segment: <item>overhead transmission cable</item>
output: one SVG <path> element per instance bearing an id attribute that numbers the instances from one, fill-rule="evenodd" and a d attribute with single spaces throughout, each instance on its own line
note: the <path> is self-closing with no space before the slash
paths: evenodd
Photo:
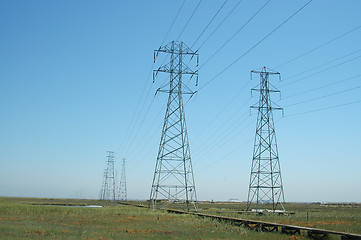
<path id="1" fill-rule="evenodd" d="M 237 36 L 242 29 L 257 16 L 259 12 L 261 12 L 271 0 L 269 0 L 255 13 L 233 34 L 226 42 L 222 44 L 220 48 L 211 55 L 199 68 L 200 69 L 205 65 L 221 50 L 236 36 Z"/>
<path id="2" fill-rule="evenodd" d="M 302 57 L 311 53 L 333 42 L 355 31 L 360 28 L 361 28 L 361 25 L 360 25 L 351 30 L 338 36 L 337 37 L 330 40 L 308 51 L 296 57 L 291 59 L 284 63 L 273 68 L 276 69 L 283 67 L 285 65 L 295 61 Z"/>
<path id="3" fill-rule="evenodd" d="M 210 167 L 220 162 L 230 155 L 231 154 L 238 150 L 242 148 L 248 143 L 254 139 L 252 138 L 250 138 L 244 142 L 231 151 L 227 153 L 222 157 L 217 160 L 213 161 L 208 165 L 204 167 L 203 165 L 202 169 L 196 172 L 197 173 L 201 172 Z M 255 122 L 251 121 L 245 126 L 233 135 L 235 136 L 240 135 L 240 133 L 244 131 L 247 128 L 253 123 Z M 213 148 L 209 153 L 205 155 L 201 155 L 204 157 L 199 159 L 203 159 L 219 148 Z M 229 141 L 224 142 L 222 146 L 226 143 L 230 141 L 230 139 L 227 140 Z M 281 119 L 278 119 L 275 123 L 279 121 Z M 201 161 L 202 160 L 198 161 L 197 162 L 197 163 Z M 249 118 L 249 115 L 248 116 Z"/>
<path id="4" fill-rule="evenodd" d="M 214 142 L 212 139 L 212 137 L 216 136 L 218 140 L 224 135 L 228 135 L 228 127 L 227 130 L 224 130 L 224 128 L 227 124 L 233 120 L 242 109 L 243 108 L 238 108 L 237 111 L 234 111 L 231 117 L 227 118 L 228 119 L 224 122 L 223 122 L 221 127 L 217 127 L 215 131 L 211 132 L 211 134 L 203 141 L 201 143 L 198 147 L 199 148 L 203 148 L 204 145 L 207 145 L 207 143 L 213 141 L 214 144 Z M 244 119 L 243 120 L 244 116 L 243 115 L 239 118 L 237 118 L 235 124 L 232 124 L 231 127 L 232 128 L 236 125 L 242 124 Z M 217 135 L 220 131 L 220 134 L 217 136 Z M 243 119 L 241 122 L 240 119 Z M 208 146 L 209 148 L 209 143 Z"/>
<path id="5" fill-rule="evenodd" d="M 212 145 L 207 148 L 208 149 L 218 149 L 220 143 L 228 136 L 232 133 L 235 126 L 237 126 L 242 125 L 244 121 L 248 119 L 249 115 L 248 114 L 246 118 L 240 117 L 236 122 L 236 123 L 223 130 L 222 129 L 224 128 L 216 128 L 216 130 L 211 132 L 211 133 L 207 139 L 200 144 L 197 148 L 200 148 L 206 144 L 207 142 L 212 141 L 212 137 L 213 137 L 221 131 L 223 132 L 221 134 L 217 136 L 217 141 L 214 141 Z M 211 120 L 201 131 L 194 139 L 196 139 L 200 137 L 215 121 L 217 119 L 221 116 L 228 106 L 232 105 L 231 104 L 238 96 L 247 86 L 251 79 L 246 82 L 246 83 L 228 103 L 221 110 L 216 116 L 216 117 Z M 226 121 L 222 123 L 222 126 L 224 126 L 237 116 L 238 113 L 244 108 L 251 98 L 248 98 L 244 103 L 240 104 L 238 110 L 233 112 L 233 113 Z M 202 157 L 204 154 L 205 150 L 204 150 L 202 152 L 201 150 Z M 196 154 L 200 154 L 198 151 Z"/>
<path id="6" fill-rule="evenodd" d="M 248 80 L 244 86 L 232 97 L 230 101 L 228 101 L 226 105 L 215 115 L 217 116 L 210 120 L 209 122 L 200 132 L 194 139 L 196 139 L 204 133 L 221 115 L 222 117 L 223 112 L 234 102 L 241 93 L 247 86 L 251 80 Z"/>
<path id="7" fill-rule="evenodd" d="M 146 103 L 146 101 L 144 101 L 142 105 L 141 109 L 139 113 L 128 137 L 127 138 L 126 144 L 127 148 L 123 149 L 124 150 L 124 154 L 125 156 L 130 147 L 133 142 L 135 137 L 133 137 L 133 140 L 131 140 L 133 133 L 137 124 L 140 119 L 141 113 L 142 112 L 144 107 Z M 153 97 L 141 121 L 139 126 L 137 127 L 136 134 L 136 136 L 142 126 L 147 115 L 154 101 L 154 97 Z M 152 88 L 149 88 L 146 99 L 149 95 L 151 91 Z"/>
<path id="8" fill-rule="evenodd" d="M 177 38 L 176 42 L 177 41 L 178 41 L 181 36 L 188 25 L 190 21 L 194 15 L 198 8 L 201 3 L 201 0 L 199 0 L 198 4 L 192 13 L 185 25 Z"/>
<path id="9" fill-rule="evenodd" d="M 126 152 L 128 152 L 131 147 L 129 143 L 133 143 L 134 141 L 134 137 L 132 141 L 130 140 L 132 135 L 139 120 L 140 120 L 141 114 L 147 102 L 146 99 L 148 99 L 152 89 L 152 85 L 150 85 L 150 88 L 149 88 L 143 103 L 135 121 L 135 122 L 132 127 L 130 133 L 127 137 L 127 141 L 126 142 L 128 143 L 126 151 L 124 148 L 125 153 Z M 155 95 L 152 99 L 152 100 L 148 106 L 148 107 L 145 114 L 142 119 L 140 124 L 137 129 L 136 134 L 137 136 L 139 131 L 139 130 L 142 126 L 148 114 L 151 107 L 154 102 Z M 149 79 L 149 75 L 150 76 L 149 74 L 147 79 L 150 83 Z M 166 59 L 165 57 L 162 64 L 163 64 Z M 153 64 L 153 65 L 152 69 L 154 67 L 154 63 Z M 152 72 L 151 70 L 150 75 Z"/>
<path id="10" fill-rule="evenodd" d="M 210 120 L 208 124 L 193 138 L 193 140 L 199 138 L 219 117 L 223 115 L 224 111 L 232 104 L 251 81 L 253 79 L 249 79 L 241 89 L 232 97 L 230 101 L 228 101 L 226 105 L 218 112 L 214 118 Z M 250 99 L 249 97 L 244 103 L 239 106 L 241 107 L 230 116 L 226 121 L 222 123 L 222 127 L 223 126 L 233 119 L 247 103 Z M 207 140 L 202 142 L 202 144 L 196 148 L 199 148 L 212 139 L 211 137 L 217 134 L 221 129 L 222 128 L 216 128 L 216 130 L 211 133 L 209 137 L 207 137 Z M 236 124 L 232 124 L 231 128 L 227 128 L 226 130 L 222 131 L 222 134 L 217 137 L 218 141 L 220 139 L 224 139 L 224 135 L 228 135 L 233 131 L 227 132 Z M 242 124 L 245 119 L 241 120 L 243 121 L 237 120 L 237 124 L 235 125 L 239 125 L 239 121 Z M 204 151 L 201 151 L 202 155 Z"/>
<path id="11" fill-rule="evenodd" d="M 303 74 L 311 71 L 321 67 L 325 66 L 329 64 L 337 61 L 352 55 L 361 51 L 361 49 L 358 50 L 353 52 L 352 52 L 337 58 L 332 60 L 325 63 L 312 68 L 299 73 L 298 73 L 286 78 L 287 80 Z"/>
<path id="12" fill-rule="evenodd" d="M 157 132 L 162 125 L 164 123 L 160 123 L 152 129 L 153 128 L 148 128 L 146 132 L 142 135 L 143 142 L 145 142 L 146 143 L 141 145 L 137 145 L 137 151 L 133 151 L 135 152 L 135 155 L 132 155 L 131 158 L 133 159 L 137 159 L 137 158 L 149 144 L 153 143 L 155 142 L 151 141 L 153 136 L 156 135 Z M 161 109 L 153 120 L 152 122 L 156 124 L 157 120 L 160 116 L 163 111 L 164 108 L 161 108 Z M 132 170 L 142 162 L 144 158 L 143 158 L 137 162 L 130 167 L 129 170 L 130 171 Z M 150 148 L 146 154 L 143 156 L 148 156 L 150 151 L 156 148 Z M 155 146 L 159 143 L 155 143 L 155 145 L 153 146 Z M 151 133 L 149 132 L 152 130 L 153 130 Z M 165 106 L 167 105 L 165 104 L 164 104 Z"/>
<path id="13" fill-rule="evenodd" d="M 274 32 L 278 29 L 289 20 L 300 11 L 309 4 L 312 0 L 310 1 L 303 6 L 297 11 L 287 19 L 275 29 L 259 42 L 252 48 L 251 49 L 251 50 L 259 44 Z M 264 5 L 263 6 L 258 12 L 256 12 L 249 21 L 254 17 L 258 14 L 257 13 L 261 11 L 266 5 L 269 1 Z M 232 65 L 235 63 L 233 62 L 231 65 Z M 206 84 L 207 85 L 209 82 L 206 83 Z M 238 58 L 237 62 L 239 60 Z M 203 85 L 202 89 L 204 87 Z M 241 29 L 243 28 L 242 26 Z M 243 57 L 242 55 L 241 57 Z"/>
<path id="14" fill-rule="evenodd" d="M 289 17 L 274 29 L 264 37 L 258 42 L 240 56 L 233 61 L 233 62 L 220 72 L 212 78 L 205 83 L 205 85 L 204 85 L 197 90 L 199 91 L 208 85 L 226 71 L 232 66 L 245 56 L 260 44 L 275 32 L 291 19 L 301 11 L 309 4 L 313 1 L 311 0 L 310 0 L 305 4 Z"/>
<path id="15" fill-rule="evenodd" d="M 281 88 L 297 82 L 304 79 L 311 77 L 326 71 L 330 70 L 330 69 L 338 67 L 352 61 L 357 59 L 361 57 L 361 55 L 358 56 L 353 58 L 345 61 L 341 63 L 331 66 L 325 69 L 309 75 L 293 81 L 285 83 L 277 88 Z"/>
<path id="16" fill-rule="evenodd" d="M 163 45 L 171 30 L 176 20 L 180 13 L 182 8 L 183 8 L 184 5 L 186 0 L 184 0 L 181 5 L 177 12 L 177 13 L 170 26 L 160 46 L 164 46 Z"/>
<path id="17" fill-rule="evenodd" d="M 152 70 L 154 66 L 154 64 L 153 62 L 151 69 L 151 70 L 148 75 L 146 79 L 146 82 L 141 93 L 141 95 L 139 99 L 135 109 L 132 115 L 131 121 L 130 121 L 125 134 L 123 138 L 123 139 L 118 147 L 116 153 L 114 154 L 119 154 L 119 152 L 122 146 L 124 146 L 126 137 L 128 136 L 130 129 L 132 129 L 131 127 L 134 120 L 135 116 L 138 111 L 142 98 L 143 100 L 144 93 L 148 84 L 150 76 L 151 76 Z M 142 110 L 141 108 L 140 113 Z M 143 106 L 142 107 L 143 109 Z M 137 123 L 137 120 L 136 121 Z"/>
<path id="18" fill-rule="evenodd" d="M 236 132 L 235 131 L 235 126 L 233 125 L 230 126 L 224 130 L 221 135 L 218 136 L 216 140 L 215 140 L 204 149 L 196 154 L 195 153 L 195 157 L 199 160 L 196 162 L 202 162 L 207 156 L 211 155 L 211 153 L 216 151 L 220 149 L 235 137 L 238 136 L 243 131 L 251 124 L 254 122 L 252 121 L 245 126 Z M 245 115 L 247 116 L 242 116 L 239 120 L 236 125 L 238 126 L 242 126 L 246 121 L 250 119 L 250 115 Z"/>
<path id="19" fill-rule="evenodd" d="M 238 2 L 231 10 L 226 16 L 218 25 L 208 37 L 200 46 L 197 51 L 199 51 L 203 46 L 215 33 L 226 20 L 233 12 L 238 6 L 242 1 L 243 0 L 239 0 Z"/>
<path id="20" fill-rule="evenodd" d="M 202 129 L 200 133 L 195 137 L 195 139 L 201 136 L 203 132 L 205 132 L 219 116 L 221 116 L 228 106 L 230 106 L 233 101 L 237 98 L 240 93 L 244 90 L 254 77 L 252 75 L 251 77 L 245 84 L 237 93 L 226 105 L 226 106 L 222 108 L 220 112 L 216 115 L 216 117 L 211 120 L 206 126 L 206 127 Z M 233 129 L 235 125 L 242 125 L 245 120 L 247 120 L 250 115 L 247 115 L 247 117 L 242 119 L 243 120 L 239 119 L 235 122 L 237 122 L 237 124 L 233 124 L 225 130 L 222 131 L 222 134 L 217 137 L 218 140 L 221 139 L 221 141 L 218 141 L 215 145 L 214 143 L 210 149 L 216 149 L 218 148 L 220 143 L 225 139 L 225 136 L 230 136 L 228 135 L 232 133 L 232 127 Z M 226 121 L 221 124 L 225 125 L 226 124 L 232 119 L 236 116 L 236 114 L 240 112 L 243 108 L 248 103 L 251 98 L 248 98 L 244 103 L 240 104 L 240 108 L 231 115 Z M 203 143 L 199 146 L 202 146 L 208 141 L 212 140 L 211 137 L 218 133 L 221 129 L 222 128 L 217 128 L 216 131 L 212 132 L 210 137 L 208 137 L 206 141 L 202 142 Z M 201 151 L 202 154 L 204 155 L 203 152 L 205 151 Z M 241 122 L 240 124 L 238 123 Z"/>
<path id="21" fill-rule="evenodd" d="M 193 138 L 195 139 L 199 138 L 221 115 L 222 117 L 223 112 L 234 102 L 241 93 L 248 85 L 254 77 L 252 75 L 251 77 L 240 89 L 231 99 L 231 100 L 227 102 L 227 103 L 216 115 L 216 117 L 215 117 L 209 121 L 209 123 Z M 227 121 L 222 124 L 224 124 L 228 122 L 230 120 L 235 116 L 235 113 L 231 116 L 231 117 L 227 119 Z M 251 99 L 249 97 L 246 102 L 240 105 L 241 107 L 246 105 L 245 104 Z M 240 108 L 236 111 L 236 112 L 240 112 L 238 111 L 242 109 Z M 218 129 L 212 134 L 214 135 L 218 130 Z"/>
<path id="22" fill-rule="evenodd" d="M 286 98 L 291 98 L 297 96 L 314 91 L 324 88 L 334 85 L 344 82 L 354 79 L 358 77 L 361 77 L 361 74 L 351 77 L 338 81 L 334 82 L 324 85 L 321 86 L 316 88 L 312 88 L 312 89 L 297 93 L 296 94 L 284 97 L 283 96 L 281 100 L 288 99 Z"/>
<path id="23" fill-rule="evenodd" d="M 196 171 L 197 175 L 198 174 L 201 172 L 202 172 L 210 167 L 215 165 L 216 164 L 220 162 L 223 162 L 224 159 L 233 153 L 242 148 L 248 143 L 254 139 L 252 138 L 250 138 L 244 142 L 231 151 L 227 153 L 220 158 L 219 158 L 214 161 L 210 162 L 211 163 L 205 166 L 202 166 L 201 170 Z"/>
<path id="24" fill-rule="evenodd" d="M 357 100 L 357 101 L 350 102 L 336 105 L 326 107 L 317 109 L 304 112 L 297 113 L 288 115 L 284 116 L 286 117 L 290 117 L 297 116 L 301 115 L 306 114 L 317 112 L 327 110 L 341 107 L 354 104 L 361 103 L 361 100 Z"/>
<path id="25" fill-rule="evenodd" d="M 145 114 L 139 125 L 135 134 L 131 140 L 129 135 L 127 143 L 128 142 L 129 142 L 128 147 L 125 152 L 128 153 L 129 150 L 140 130 L 149 112 L 151 106 L 154 101 L 154 98 L 153 98 L 147 109 Z M 188 25 L 190 21 L 194 15 L 199 6 L 201 2 L 201 0 L 200 0 L 198 4 L 189 18 L 187 22 L 180 33 L 177 39 L 178 40 Z M 174 24 L 175 20 L 178 16 L 183 6 L 185 1 L 184 0 L 178 11 L 166 35 L 163 40 L 163 44 L 164 43 L 167 36 Z M 134 125 L 131 132 L 132 133 L 136 125 L 135 123 Z M 147 96 L 149 96 L 150 90 L 152 89 L 149 89 Z M 139 114 L 137 119 L 137 121 L 140 116 L 140 114 Z M 145 101 L 143 104 L 144 107 L 145 103 Z M 154 62 L 153 65 L 154 67 Z"/>
<path id="26" fill-rule="evenodd" d="M 151 69 L 146 79 L 146 81 L 144 87 L 142 91 L 141 96 L 134 111 L 130 122 L 125 135 L 124 136 L 123 140 L 119 146 L 116 155 L 120 151 L 121 147 L 125 145 L 126 142 L 129 142 L 129 139 L 132 134 L 140 116 L 141 112 L 142 112 L 147 99 L 150 93 L 150 91 L 152 87 L 152 85 L 150 85 L 150 87 L 145 98 L 141 108 L 135 121 L 136 122 L 133 122 L 135 116 L 138 111 L 140 104 L 141 100 L 143 99 L 144 93 L 149 82 L 151 81 L 149 81 L 152 71 L 153 73 L 154 64 L 155 64 L 153 61 Z M 173 27 L 175 22 L 179 15 L 184 5 L 185 1 L 186 0 L 184 0 L 178 10 L 167 32 L 162 41 L 161 47 L 163 45 L 170 32 Z M 129 134 L 129 129 L 131 129 L 130 133 Z M 131 128 L 132 124 L 134 124 L 133 127 L 132 126 Z M 127 141 L 124 140 L 127 139 Z"/>
<path id="27" fill-rule="evenodd" d="M 344 90 L 329 94 L 325 95 L 310 99 L 295 103 L 284 106 L 284 108 L 287 108 L 293 106 L 302 104 L 310 102 L 321 99 L 332 96 L 340 94 L 351 91 L 358 89 L 360 89 L 361 87 L 361 86 L 358 86 Z"/>
<path id="28" fill-rule="evenodd" d="M 144 145 L 139 149 L 137 149 L 136 153 L 137 154 L 133 156 L 133 159 L 137 159 L 144 149 L 150 144 L 153 143 L 152 147 L 148 148 L 148 150 L 146 153 L 142 153 L 144 154 L 142 155 L 146 157 L 143 157 L 132 166 L 131 167 L 129 170 L 130 171 L 135 170 L 138 165 L 144 161 L 144 159 L 147 159 L 151 151 L 157 149 L 156 147 L 159 146 L 159 143 L 152 141 L 151 142 L 151 138 L 148 138 L 148 140 L 145 145 Z M 161 129 L 162 124 L 160 124 L 153 130 L 157 130 L 152 132 L 154 136 L 158 131 L 160 127 Z"/>
<path id="29" fill-rule="evenodd" d="M 208 23 L 206 26 L 195 41 L 191 46 L 190 48 L 192 49 L 193 47 L 204 33 L 216 17 L 219 13 L 223 7 L 224 7 L 228 0 L 225 0 L 223 4 L 221 6 L 216 13 Z"/>

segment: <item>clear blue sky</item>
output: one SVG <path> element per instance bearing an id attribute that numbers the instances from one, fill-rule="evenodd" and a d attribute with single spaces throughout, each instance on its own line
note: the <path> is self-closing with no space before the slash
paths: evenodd
<path id="1" fill-rule="evenodd" d="M 128 198 L 146 200 L 149 196 L 167 98 L 165 94 L 153 95 L 164 79 L 153 84 L 150 75 L 153 64 L 153 51 L 159 47 L 183 1 L 47 1 L 43 0 L 31 1 L 0 1 L 0 112 L 0 196 L 69 197 L 97 198 L 101 187 L 107 149 L 117 151 L 118 161 L 124 156 L 128 161 L 127 170 Z M 361 27 L 333 41 L 337 37 L 361 25 L 361 1 L 315 0 L 228 69 L 210 82 L 213 78 L 267 35 L 308 1 L 273 0 L 208 62 L 199 70 L 199 86 L 192 89 L 202 89 L 185 106 L 186 116 L 198 196 L 200 200 L 226 200 L 230 198 L 246 200 L 247 196 L 257 113 L 250 114 L 249 106 L 258 101 L 256 94 L 251 98 L 250 89 L 258 84 L 257 78 L 250 81 L 250 71 L 265 66 L 280 72 L 283 80 L 271 79 L 282 92 L 282 99 L 276 94 L 272 96 L 274 101 L 285 109 L 285 117 L 280 113 L 275 113 L 277 139 L 286 201 L 350 201 L 361 202 L 360 156 L 361 116 L 361 50 Z M 267 1 L 243 0 L 229 17 L 199 50 L 201 66 Z M 203 0 L 179 39 L 191 46 L 224 2 Z M 177 39 L 199 1 L 187 0 L 163 44 Z M 239 1 L 229 0 L 193 47 L 195 51 Z"/>

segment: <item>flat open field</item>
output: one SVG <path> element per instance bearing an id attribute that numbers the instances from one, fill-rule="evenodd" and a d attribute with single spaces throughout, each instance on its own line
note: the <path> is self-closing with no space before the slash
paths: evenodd
<path id="1" fill-rule="evenodd" d="M 26 198 L 9 198 L 1 197 L 0 202 L 0 239 L 138 239 L 306 239 L 306 237 L 297 235 L 287 235 L 275 233 L 258 232 L 235 226 L 214 220 L 199 217 L 191 215 L 171 214 L 164 211 L 153 211 L 149 209 L 123 205 L 114 202 L 91 200 L 42 199 Z M 267 215 L 259 216 L 248 214 L 239 214 L 238 211 L 243 210 L 245 206 L 241 203 L 199 203 L 200 211 L 219 215 L 257 219 L 265 221 L 280 222 L 301 225 L 305 225 L 356 233 L 361 233 L 361 206 L 356 204 L 343 206 L 339 205 L 326 206 L 317 204 L 308 205 L 304 204 L 293 204 L 287 205 L 290 211 L 295 211 L 294 215 L 285 216 Z M 97 205 L 103 207 L 77 207 L 76 206 Z M 309 212 L 309 221 L 305 218 Z M 339 239 L 334 236 L 330 239 Z"/>
<path id="2" fill-rule="evenodd" d="M 259 215 L 252 213 L 242 213 L 240 210 L 246 209 L 246 203 L 200 203 L 200 212 L 216 215 L 227 216 L 238 218 L 249 219 L 286 224 L 316 228 L 338 231 L 343 232 L 361 234 L 361 204 L 316 204 L 286 203 L 285 207 L 290 213 L 286 215 L 281 215 L 269 213 Z"/>

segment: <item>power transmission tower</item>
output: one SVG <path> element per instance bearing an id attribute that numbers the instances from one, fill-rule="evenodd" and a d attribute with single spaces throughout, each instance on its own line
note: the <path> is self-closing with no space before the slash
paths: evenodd
<path id="1" fill-rule="evenodd" d="M 163 92 L 169 94 L 167 106 L 157 159 L 154 175 L 151 188 L 149 207 L 152 205 L 153 209 L 159 208 L 163 208 L 172 203 L 184 203 L 177 206 L 184 206 L 189 211 L 191 204 L 197 211 L 197 200 L 190 150 L 187 132 L 183 102 L 183 94 L 191 94 L 191 96 L 195 93 L 184 84 L 185 78 L 189 81 L 196 76 L 196 86 L 198 82 L 198 71 L 193 71 L 188 65 L 192 63 L 198 67 L 199 57 L 197 53 L 192 51 L 184 42 L 172 41 L 172 42 L 154 51 L 154 62 L 160 53 L 164 53 L 170 55 L 170 62 L 153 71 L 153 83 L 159 73 L 165 73 L 169 74 L 169 89 L 164 89 L 165 86 L 160 87 L 156 92 Z"/>
<path id="2" fill-rule="evenodd" d="M 116 195 L 115 178 L 114 167 L 115 159 L 114 152 L 112 151 L 107 151 L 106 167 L 104 173 L 103 183 L 100 195 L 100 199 L 103 200 L 116 200 Z"/>
<path id="3" fill-rule="evenodd" d="M 275 89 L 270 89 L 269 75 L 278 75 L 280 78 L 280 73 L 268 71 L 265 66 L 261 71 L 251 71 L 251 78 L 253 73 L 260 75 L 260 83 L 257 89 L 252 89 L 252 91 L 259 91 L 259 103 L 250 107 L 258 110 L 258 114 L 257 121 L 255 138 L 251 170 L 248 196 L 247 207 L 247 211 L 253 208 L 259 211 L 262 207 L 267 208 L 271 207 L 273 212 L 277 210 L 285 211 L 284 204 L 284 196 L 279 159 L 274 123 L 272 110 L 284 110 L 279 107 L 272 107 L 272 104 L 276 105 L 271 101 L 270 94 L 271 92 L 281 92 Z"/>
<path id="4" fill-rule="evenodd" d="M 123 201 L 127 201 L 127 196 L 126 179 L 126 160 L 124 157 L 122 160 L 122 167 L 120 180 L 119 191 L 119 200 Z"/>

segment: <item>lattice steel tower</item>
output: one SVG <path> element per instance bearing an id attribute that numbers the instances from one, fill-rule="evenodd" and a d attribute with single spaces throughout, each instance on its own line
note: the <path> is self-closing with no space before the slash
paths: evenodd
<path id="1" fill-rule="evenodd" d="M 115 160 L 115 156 L 113 151 L 107 151 L 106 167 L 104 173 L 103 183 L 100 195 L 100 199 L 103 200 L 116 200 L 116 194 L 115 179 L 114 166 Z"/>
<path id="2" fill-rule="evenodd" d="M 247 210 L 264 208 L 268 209 L 270 206 L 272 211 L 279 210 L 284 211 L 284 196 L 279 159 L 276 138 L 273 116 L 272 111 L 275 110 L 284 110 L 271 101 L 270 94 L 271 92 L 281 92 L 276 89 L 270 89 L 270 87 L 269 76 L 276 75 L 280 77 L 280 73 L 268 71 L 265 66 L 261 71 L 251 71 L 251 79 L 253 73 L 260 75 L 260 83 L 257 89 L 252 89 L 252 91 L 259 91 L 259 103 L 250 107 L 258 110 L 257 122 L 251 171 L 247 205 Z M 278 107 L 272 107 L 272 105 L 276 105 Z"/>
<path id="3" fill-rule="evenodd" d="M 187 45 L 182 42 L 172 41 L 172 42 L 154 51 L 154 62 L 160 53 L 164 53 L 170 55 L 170 62 L 153 71 L 153 83 L 159 72 L 169 74 L 169 89 L 164 89 L 166 85 L 159 88 L 156 92 L 164 92 L 169 94 L 162 133 L 156 164 L 154 176 L 152 183 L 150 196 L 149 207 L 152 205 L 153 209 L 159 208 L 163 208 L 172 203 L 184 203 L 177 206 L 184 206 L 188 211 L 193 204 L 194 209 L 197 210 L 197 199 L 191 159 L 189 143 L 188 139 L 182 94 L 195 94 L 189 87 L 184 84 L 185 80 L 190 81 L 194 76 L 196 79 L 196 86 L 198 81 L 198 71 L 194 71 L 188 66 L 191 64 L 198 68 L 198 54 L 190 49 Z"/>
<path id="4" fill-rule="evenodd" d="M 127 196 L 126 179 L 126 160 L 124 157 L 122 160 L 122 167 L 120 180 L 119 191 L 119 200 L 123 201 L 127 201 Z"/>

